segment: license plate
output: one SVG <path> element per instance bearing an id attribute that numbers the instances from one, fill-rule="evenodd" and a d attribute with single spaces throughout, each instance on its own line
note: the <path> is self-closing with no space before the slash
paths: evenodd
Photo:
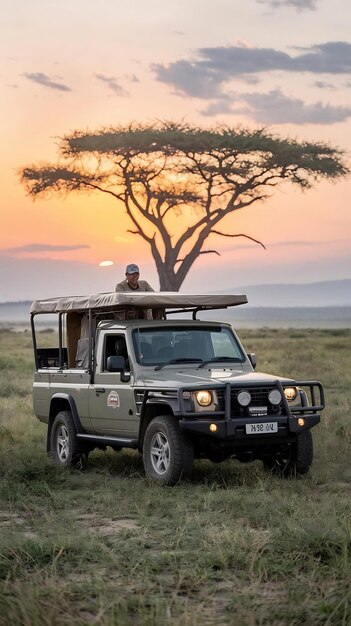
<path id="1" fill-rule="evenodd" d="M 245 426 L 246 430 L 246 434 L 264 434 L 277 433 L 278 431 L 278 426 L 277 422 L 267 422 L 265 423 L 254 423 L 246 424 Z"/>

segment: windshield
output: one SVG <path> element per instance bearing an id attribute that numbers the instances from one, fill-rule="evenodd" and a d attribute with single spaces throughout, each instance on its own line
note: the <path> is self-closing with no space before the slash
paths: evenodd
<path id="1" fill-rule="evenodd" d="M 168 363 L 202 363 L 219 362 L 223 357 L 223 361 L 245 362 L 245 357 L 232 332 L 228 328 L 214 327 L 189 328 L 171 327 L 167 326 L 163 328 L 142 329 L 133 331 L 134 347 L 138 363 L 145 365 L 160 365 Z"/>

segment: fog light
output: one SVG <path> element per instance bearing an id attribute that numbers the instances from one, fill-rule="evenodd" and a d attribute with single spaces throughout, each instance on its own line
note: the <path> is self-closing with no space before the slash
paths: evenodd
<path id="1" fill-rule="evenodd" d="M 214 433 L 218 431 L 219 428 L 217 424 L 213 423 L 212 422 L 209 426 L 209 430 Z"/>
<path id="2" fill-rule="evenodd" d="M 303 418 L 298 418 L 298 425 L 301 427 L 305 425 L 305 419 Z"/>
<path id="3" fill-rule="evenodd" d="M 245 407 L 249 405 L 251 400 L 251 394 L 247 391 L 243 390 L 245 391 L 240 391 L 237 396 L 237 400 L 239 404 L 243 407 Z"/>
<path id="4" fill-rule="evenodd" d="M 279 405 L 280 401 L 281 403 L 282 397 L 280 391 L 277 389 L 273 389 L 275 390 L 271 390 L 268 397 L 271 404 L 274 405 Z"/>

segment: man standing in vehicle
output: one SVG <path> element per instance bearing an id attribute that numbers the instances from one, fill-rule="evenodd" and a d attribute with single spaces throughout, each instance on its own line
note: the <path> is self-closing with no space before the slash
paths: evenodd
<path id="1" fill-rule="evenodd" d="M 139 280 L 140 272 L 139 267 L 135 264 L 127 264 L 125 275 L 126 279 L 116 285 L 115 292 L 120 292 L 139 291 L 154 292 L 154 289 L 150 286 L 148 282 L 143 280 Z"/>
<path id="2" fill-rule="evenodd" d="M 127 264 L 125 276 L 126 276 L 125 280 L 117 284 L 115 291 L 118 292 L 154 292 L 154 291 L 147 281 L 139 280 L 140 272 L 139 267 L 135 264 Z M 138 317 L 144 319 L 153 319 L 153 315 L 151 309 L 137 309 L 134 307 L 129 307 L 125 312 L 125 317 L 128 319 L 134 319 Z M 160 319 L 162 316 L 162 311 L 155 310 L 154 315 L 154 319 Z"/>

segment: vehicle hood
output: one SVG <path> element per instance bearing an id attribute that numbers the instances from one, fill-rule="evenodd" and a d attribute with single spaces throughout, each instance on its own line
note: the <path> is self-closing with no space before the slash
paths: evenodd
<path id="1" fill-rule="evenodd" d="M 156 387 L 175 388 L 188 386 L 193 388 L 197 386 L 201 387 L 211 384 L 223 384 L 223 386 L 227 383 L 235 384 L 239 386 L 243 386 L 248 383 L 255 383 L 260 384 L 272 382 L 273 383 L 277 380 L 284 382 L 293 382 L 292 379 L 267 374 L 262 372 L 244 371 L 242 369 L 224 368 L 202 369 L 196 368 L 186 368 L 177 370 L 173 367 L 166 367 L 157 371 L 148 369 L 147 371 L 143 370 L 143 375 L 137 377 L 136 384 L 142 384 L 148 387 Z"/>

